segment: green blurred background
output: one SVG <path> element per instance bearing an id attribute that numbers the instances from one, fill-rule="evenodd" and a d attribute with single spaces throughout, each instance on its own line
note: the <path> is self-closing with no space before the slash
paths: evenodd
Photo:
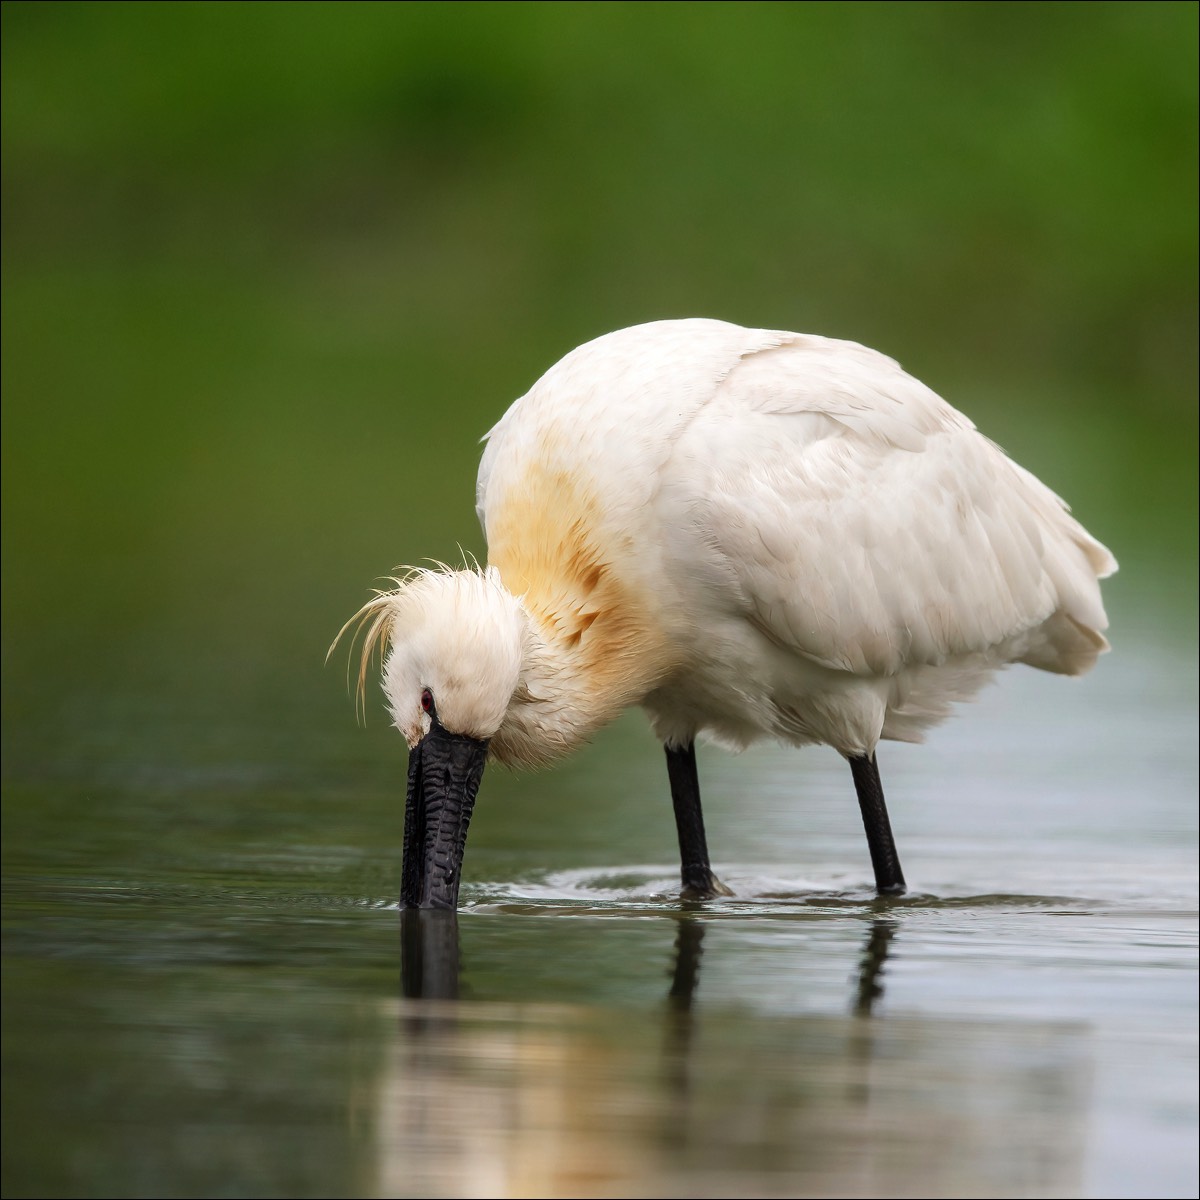
<path id="1" fill-rule="evenodd" d="M 484 551 L 472 506 L 479 437 L 543 370 L 573 346 L 610 329 L 668 316 L 700 315 L 856 339 L 893 354 L 1066 497 L 1124 564 L 1107 593 L 1125 629 L 1168 621 L 1192 642 L 1196 551 L 1196 5 L 1189 3 L 397 3 L 6 3 L 3 5 L 3 536 L 5 776 L 137 780 L 158 767 L 254 760 L 338 772 L 320 748 L 323 729 L 352 719 L 340 672 L 321 663 L 329 638 L 395 564 Z"/>

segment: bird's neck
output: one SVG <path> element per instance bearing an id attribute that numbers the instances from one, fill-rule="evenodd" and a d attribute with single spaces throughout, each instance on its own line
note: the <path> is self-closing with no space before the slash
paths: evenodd
<path id="1" fill-rule="evenodd" d="M 520 596 L 529 619 L 521 680 L 499 732 L 492 739 L 492 753 L 501 761 L 512 766 L 540 766 L 568 754 L 630 706 L 637 703 L 668 674 L 673 662 L 671 649 L 655 609 L 603 569 L 595 572 L 589 588 L 528 589 Z"/>

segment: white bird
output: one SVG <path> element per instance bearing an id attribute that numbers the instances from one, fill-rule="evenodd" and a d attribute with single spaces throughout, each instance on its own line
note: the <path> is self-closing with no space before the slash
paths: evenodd
<path id="1" fill-rule="evenodd" d="M 1098 579 L 1116 570 L 1115 559 L 1070 515 L 1064 502 L 978 432 L 970 421 L 886 356 L 849 341 L 693 319 L 650 323 L 612 333 L 577 348 L 549 370 L 488 434 L 478 478 L 478 511 L 489 546 L 485 570 L 416 570 L 367 604 L 363 672 L 374 646 L 384 654 L 383 685 L 393 722 L 410 746 L 402 889 L 405 907 L 456 907 L 467 827 L 486 759 L 517 766 L 542 765 L 569 753 L 626 708 L 640 704 L 665 748 L 681 852 L 683 895 L 702 899 L 727 892 L 709 867 L 693 745 L 700 734 L 736 750 L 764 736 L 795 746 L 830 744 L 850 761 L 879 892 L 905 891 L 874 754 L 879 740 L 917 741 L 999 668 L 1016 661 L 1061 674 L 1080 675 L 1108 648 Z"/>

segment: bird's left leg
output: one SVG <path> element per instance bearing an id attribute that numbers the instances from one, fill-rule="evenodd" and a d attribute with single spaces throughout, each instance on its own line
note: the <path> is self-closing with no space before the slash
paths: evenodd
<path id="1" fill-rule="evenodd" d="M 681 856 L 682 894 L 683 899 L 699 900 L 733 894 L 713 873 L 710 865 L 701 807 L 694 743 L 679 750 L 666 745 L 667 763 Z"/>
<path id="2" fill-rule="evenodd" d="M 877 893 L 900 896 L 906 892 L 906 886 L 890 824 L 875 755 L 848 756 L 857 793 L 875 876 Z"/>

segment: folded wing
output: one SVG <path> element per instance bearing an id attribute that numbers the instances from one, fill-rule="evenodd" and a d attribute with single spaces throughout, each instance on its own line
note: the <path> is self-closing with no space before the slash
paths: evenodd
<path id="1" fill-rule="evenodd" d="M 790 343 L 748 356 L 724 379 L 678 441 L 663 491 L 665 508 L 698 546 L 675 559 L 707 574 L 709 587 L 777 644 L 830 668 L 862 675 L 893 675 L 903 670 L 982 654 L 1074 675 L 1088 669 L 1107 645 L 1101 631 L 1108 626 L 1096 581 L 1117 567 L 1110 553 L 1075 520 L 1057 496 L 975 430 L 968 420 L 884 356 L 851 343 L 796 335 Z"/>

